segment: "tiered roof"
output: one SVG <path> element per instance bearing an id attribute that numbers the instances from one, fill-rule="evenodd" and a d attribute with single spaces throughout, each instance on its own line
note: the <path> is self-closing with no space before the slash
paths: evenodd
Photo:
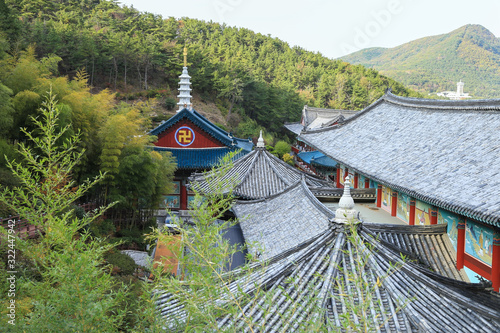
<path id="1" fill-rule="evenodd" d="M 293 167 L 271 154 L 264 148 L 256 148 L 255 150 L 243 157 L 235 161 L 232 169 L 225 174 L 222 180 L 230 180 L 234 182 L 235 188 L 233 194 L 241 198 L 248 199 L 257 199 L 269 197 L 281 192 L 303 178 L 308 186 L 321 188 L 326 187 L 330 188 L 331 184 L 320 178 L 303 172 Z M 191 182 L 197 183 L 197 189 L 205 193 L 210 192 L 211 185 L 204 174 L 195 174 L 191 180 Z"/>
<path id="2" fill-rule="evenodd" d="M 300 135 L 301 140 L 354 171 L 361 173 L 378 182 L 432 205 L 490 224 L 500 227 L 500 136 L 498 131 L 500 124 L 500 100 L 440 101 L 400 97 L 388 93 L 375 103 L 348 119 L 343 124 L 307 132 Z"/>
<path id="3" fill-rule="evenodd" d="M 293 251 L 270 258 L 267 266 L 255 272 L 249 277 L 242 277 L 229 284 L 229 289 L 235 294 L 256 295 L 251 301 L 240 305 L 244 312 L 234 316 L 223 317 L 218 320 L 219 328 L 242 331 L 250 321 L 255 329 L 262 332 L 280 331 L 289 332 L 308 329 L 312 326 L 328 325 L 336 329 L 342 327 L 346 317 L 358 325 L 362 319 L 354 311 L 361 303 L 365 305 L 365 313 L 369 327 L 380 332 L 440 332 L 444 331 L 463 332 L 495 332 L 500 330 L 500 298 L 498 294 L 491 292 L 481 284 L 473 284 L 448 278 L 426 269 L 410 261 L 404 262 L 399 252 L 372 237 L 371 232 L 360 226 L 356 237 L 347 226 L 334 225 L 329 230 L 301 244 Z M 182 322 L 186 315 L 181 304 L 175 302 L 175 296 L 163 293 L 158 300 L 158 307 L 167 322 Z M 219 306 L 224 306 L 225 293 L 221 291 Z M 367 284 L 363 287 L 355 281 L 363 281 Z M 264 293 L 258 293 L 263 288 Z"/>
<path id="4" fill-rule="evenodd" d="M 364 228 L 365 232 L 371 235 L 386 246 L 405 254 L 410 260 L 416 260 L 422 265 L 439 274 L 456 280 L 469 281 L 467 276 L 463 270 L 458 270 L 454 264 L 456 261 L 456 255 L 447 232 L 447 225 L 443 224 L 420 226 L 399 225 L 389 224 L 365 223 Z"/>
<path id="5" fill-rule="evenodd" d="M 327 326 L 336 330 L 341 329 L 347 321 L 362 328 L 383 332 L 496 332 L 500 330 L 500 294 L 491 291 L 489 282 L 477 284 L 462 281 L 463 273 L 453 269 L 452 249 L 444 226 L 403 226 L 368 224 L 339 224 L 330 222 L 332 213 L 316 201 L 303 181 L 270 199 L 236 204 L 235 211 L 239 216 L 250 215 L 248 219 L 241 222 L 245 234 L 245 223 L 252 227 L 251 240 L 265 245 L 262 260 L 247 269 L 230 272 L 217 300 L 209 301 L 224 309 L 229 299 L 239 299 L 239 310 L 236 314 L 221 316 L 217 321 L 219 329 L 241 331 L 252 325 L 255 332 L 288 332 L 318 330 Z M 160 292 L 156 305 L 169 328 L 184 324 L 187 318 L 183 305 L 174 295 Z"/>

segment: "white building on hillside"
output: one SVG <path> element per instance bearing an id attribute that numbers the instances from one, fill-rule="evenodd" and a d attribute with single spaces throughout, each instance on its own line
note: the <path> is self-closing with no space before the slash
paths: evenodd
<path id="1" fill-rule="evenodd" d="M 460 80 L 461 81 L 457 83 L 457 90 L 456 92 L 452 91 L 446 91 L 438 93 L 437 92 L 437 96 L 448 98 L 452 100 L 460 100 L 470 98 L 469 93 L 464 93 L 464 83 Z"/>

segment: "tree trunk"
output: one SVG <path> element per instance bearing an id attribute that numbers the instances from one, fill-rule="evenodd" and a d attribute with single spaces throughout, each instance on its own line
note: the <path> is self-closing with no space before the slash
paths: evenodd
<path id="1" fill-rule="evenodd" d="M 118 70 L 117 66 L 117 62 L 115 57 L 113 57 L 114 68 L 115 70 L 114 85 L 114 89 L 116 92 L 117 82 Z"/>
<path id="2" fill-rule="evenodd" d="M 124 61 L 124 89 L 126 93 L 127 91 L 127 59 L 125 56 Z"/>
<path id="3" fill-rule="evenodd" d="M 145 90 L 148 90 L 148 81 L 147 83 L 148 77 L 148 60 L 145 64 L 145 69 L 144 82 L 144 86 Z"/>
<path id="4" fill-rule="evenodd" d="M 139 87 L 143 86 L 142 85 L 142 73 L 141 71 L 140 62 L 137 62 L 137 69 L 139 80 Z"/>
<path id="5" fill-rule="evenodd" d="M 92 57 L 92 67 L 90 81 L 90 85 L 92 88 L 94 80 L 95 64 L 95 59 L 96 58 Z"/>

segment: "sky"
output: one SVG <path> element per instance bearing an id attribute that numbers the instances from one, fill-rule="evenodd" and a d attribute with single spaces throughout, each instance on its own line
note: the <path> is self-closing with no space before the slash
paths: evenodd
<path id="1" fill-rule="evenodd" d="M 185 17 L 217 22 L 232 26 L 245 28 L 286 41 L 292 46 L 296 45 L 309 51 L 318 52 L 329 58 L 337 58 L 368 47 L 394 47 L 419 38 L 447 33 L 467 24 L 480 24 L 492 32 L 495 36 L 500 37 L 500 0 L 494 0 L 362 0 L 290 0 L 286 1 L 262 0 L 117 0 L 124 5 L 130 5 L 139 10 L 161 15 L 165 18 L 170 17 L 180 18 Z"/>

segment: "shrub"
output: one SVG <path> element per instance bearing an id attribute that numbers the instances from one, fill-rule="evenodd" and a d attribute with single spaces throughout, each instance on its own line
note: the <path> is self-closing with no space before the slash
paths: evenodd
<path id="1" fill-rule="evenodd" d="M 171 118 L 173 116 L 171 115 L 159 114 L 161 115 L 158 115 L 154 117 L 152 117 L 152 121 L 154 122 L 158 122 L 158 123 L 162 121 L 165 121 Z"/>
<path id="2" fill-rule="evenodd" d="M 279 157 L 282 158 L 285 153 L 289 153 L 291 149 L 291 146 L 286 142 L 282 140 L 281 140 L 277 142 L 274 148 L 274 150 Z"/>
<path id="3" fill-rule="evenodd" d="M 172 110 L 176 107 L 177 103 L 177 102 L 174 98 L 168 97 L 165 100 L 165 106 L 168 110 Z"/>
<path id="4" fill-rule="evenodd" d="M 158 90 L 154 89 L 150 89 L 152 90 L 147 90 L 145 94 L 146 96 L 144 97 L 153 98 L 157 97 L 158 93 Z"/>
<path id="5" fill-rule="evenodd" d="M 119 252 L 108 252 L 103 258 L 110 264 L 119 269 L 119 274 L 124 275 L 129 275 L 133 274 L 137 266 L 134 261 L 131 257 L 123 253 Z"/>
<path id="6" fill-rule="evenodd" d="M 104 237 L 109 236 L 115 233 L 116 229 L 114 225 L 112 220 L 106 219 L 101 219 L 103 220 L 98 220 L 91 224 L 90 227 L 90 232 L 96 237 Z"/>
<path id="7" fill-rule="evenodd" d="M 227 132 L 229 130 L 222 124 L 218 123 L 214 123 L 216 126 L 222 129 Z"/>
<path id="8" fill-rule="evenodd" d="M 142 231 L 136 227 L 135 227 L 131 229 L 121 229 L 121 230 L 117 232 L 117 237 L 122 241 L 124 245 L 128 245 L 125 247 L 134 247 L 136 246 L 141 249 L 144 249 L 146 245 L 144 240 L 143 231 Z"/>
<path id="9" fill-rule="evenodd" d="M 290 165 L 292 165 L 293 167 L 294 163 L 293 158 L 289 153 L 285 153 L 283 156 L 283 161 L 284 161 Z"/>

